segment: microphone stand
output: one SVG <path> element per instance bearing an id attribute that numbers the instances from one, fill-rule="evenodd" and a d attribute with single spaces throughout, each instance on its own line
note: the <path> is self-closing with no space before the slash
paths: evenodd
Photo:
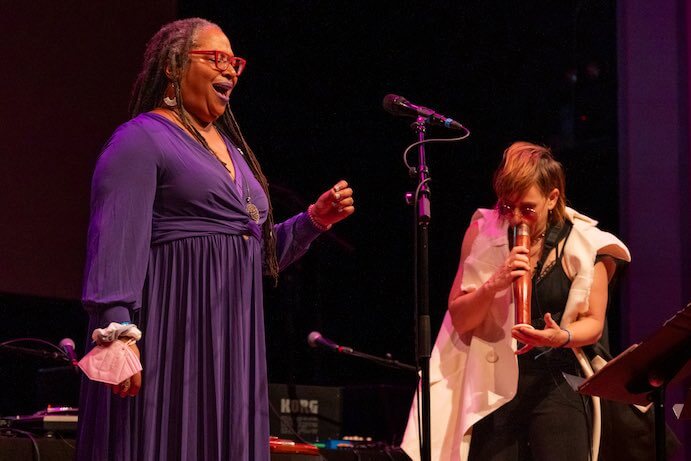
<path id="1" fill-rule="evenodd" d="M 63 350 L 59 348 L 55 345 L 47 341 L 36 338 L 15 338 L 0 343 L 0 354 L 4 352 L 32 356 L 54 361 L 65 362 L 69 363 L 76 369 L 78 369 L 75 362 L 74 364 Z M 18 342 L 30 342 L 42 344 L 53 348 L 54 350 L 41 349 L 12 345 Z"/>
<path id="2" fill-rule="evenodd" d="M 369 354 L 355 350 L 349 347 L 339 346 L 336 348 L 329 349 L 339 354 L 348 355 L 368 360 L 377 364 L 389 367 L 403 370 L 416 372 L 417 368 L 413 366 L 399 361 L 392 358 L 391 354 L 387 354 L 386 357 L 382 357 Z"/>
<path id="3" fill-rule="evenodd" d="M 421 427 L 420 448 L 421 461 L 431 461 L 431 455 L 430 369 L 431 345 L 431 331 L 429 309 L 429 286 L 428 229 L 431 218 L 429 181 L 431 180 L 426 162 L 425 146 L 422 142 L 418 147 L 418 166 L 415 174 L 418 180 L 415 196 L 408 203 L 415 204 L 416 216 L 416 236 L 414 256 L 416 262 L 415 273 L 415 294 L 418 317 L 417 322 L 418 344 L 417 356 L 418 366 L 421 372 L 420 391 L 419 401 L 421 402 L 420 411 L 421 415 L 420 422 Z M 419 115 L 411 127 L 418 136 L 418 141 L 424 141 L 428 119 Z"/>
<path id="4" fill-rule="evenodd" d="M 70 362 L 64 355 L 59 352 L 55 351 L 51 351 L 29 348 L 25 347 L 8 345 L 0 344 L 0 351 L 4 349 L 8 351 L 13 352 L 20 353 L 25 355 L 29 355 L 46 359 L 55 360 L 63 362 Z"/>

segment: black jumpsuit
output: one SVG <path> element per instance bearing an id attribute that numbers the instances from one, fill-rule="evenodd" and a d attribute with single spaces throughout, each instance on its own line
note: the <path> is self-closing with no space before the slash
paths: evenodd
<path id="1" fill-rule="evenodd" d="M 590 402 L 570 388 L 562 374 L 564 372 L 575 375 L 581 375 L 580 367 L 570 349 L 535 348 L 518 357 L 519 375 L 517 394 L 515 398 L 474 425 L 472 434 L 469 461 L 588 461 L 590 449 Z M 560 323 L 568 297 L 571 281 L 563 270 L 561 244 L 557 244 L 554 262 L 533 277 L 533 290 L 531 308 L 533 326 L 538 329 L 544 328 L 544 314 L 550 312 L 555 322 Z M 570 227 L 564 230 L 564 244 L 570 233 Z"/>

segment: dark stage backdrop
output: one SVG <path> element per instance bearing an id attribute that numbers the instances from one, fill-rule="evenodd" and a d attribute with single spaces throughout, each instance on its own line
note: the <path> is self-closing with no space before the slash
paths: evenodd
<path id="1" fill-rule="evenodd" d="M 126 119 L 128 97 L 131 85 L 138 69 L 146 40 L 166 21 L 175 18 L 175 3 L 171 0 L 104 2 L 73 2 L 59 3 L 40 0 L 36 2 L 0 1 L 0 51 L 3 57 L 2 83 L 0 87 L 0 156 L 2 163 L 0 170 L 2 225 L 0 229 L 0 291 L 73 299 L 79 297 L 82 272 L 90 177 L 97 154 L 115 127 Z"/>
<path id="2" fill-rule="evenodd" d="M 138 69 L 146 40 L 165 22 L 176 18 L 176 3 L 171 0 L 100 2 L 79 1 L 59 3 L 40 0 L 36 2 L 0 1 L 0 53 L 3 57 L 0 93 L 0 213 L 0 341 L 21 337 L 37 337 L 57 344 L 64 337 L 73 337 L 81 353 L 86 331 L 85 317 L 79 302 L 88 213 L 90 177 L 98 152 L 116 126 L 127 119 L 127 103 L 131 85 Z M 48 395 L 41 377 L 49 374 L 42 370 L 60 367 L 61 363 L 0 350 L 0 375 L 3 381 L 0 397 L 0 415 L 32 413 L 48 403 L 76 403 L 73 375 L 63 375 L 50 386 L 56 394 Z"/>
<path id="3" fill-rule="evenodd" d="M 200 15 L 220 23 L 238 53 L 249 63 L 231 102 L 273 185 L 273 196 L 279 218 L 304 209 L 324 189 L 344 177 L 356 188 L 358 213 L 314 244 L 313 252 L 285 273 L 277 289 L 267 289 L 267 322 L 272 380 L 337 384 L 367 381 L 415 381 L 406 374 L 307 349 L 305 338 L 312 329 L 359 350 L 413 362 L 412 211 L 402 198 L 413 186 L 401 161 L 402 150 L 415 139 L 406 120 L 392 117 L 380 108 L 384 94 L 396 93 L 452 116 L 470 128 L 473 136 L 461 143 L 427 148 L 432 179 L 431 272 L 431 305 L 434 329 L 439 326 L 456 266 L 463 232 L 475 207 L 492 206 L 491 175 L 508 143 L 519 138 L 552 145 L 567 168 L 569 200 L 586 213 L 599 218 L 607 229 L 617 231 L 617 191 L 615 22 L 613 5 L 577 2 L 517 4 L 423 2 L 349 2 L 289 1 L 269 6 L 247 1 L 157 3 L 62 7 L 54 4 L 14 6 L 1 16 L 6 82 L 2 87 L 2 169 L 4 226 L 0 227 L 0 292 L 73 300 L 79 297 L 91 170 L 99 150 L 116 125 L 126 120 L 127 99 L 147 38 L 170 18 Z M 17 315 L 32 314 L 20 305 L 8 310 Z M 429 135 L 446 136 L 450 134 L 436 128 Z M 595 170 L 603 180 L 594 181 L 588 172 Z"/>
<path id="4" fill-rule="evenodd" d="M 444 313 L 448 289 L 455 273 L 463 232 L 475 207 L 492 207 L 491 175 L 508 143 L 520 139 L 551 145 L 567 170 L 567 196 L 574 207 L 600 220 L 603 229 L 619 232 L 618 199 L 616 12 L 613 2 L 577 1 L 545 2 L 285 1 L 281 2 L 161 1 L 68 6 L 47 2 L 0 7 L 1 52 L 4 60 L 0 111 L 3 165 L 0 169 L 3 224 L 0 228 L 0 292 L 5 292 L 0 340 L 17 334 L 12 325 L 34 315 L 41 299 L 54 300 L 83 321 L 78 307 L 91 171 L 100 148 L 114 128 L 126 119 L 127 98 L 147 39 L 162 24 L 175 17 L 202 16 L 217 22 L 227 32 L 236 53 L 249 61 L 231 103 L 272 184 L 273 198 L 279 219 L 302 210 L 335 181 L 345 177 L 356 190 L 357 214 L 317 241 L 309 254 L 284 273 L 277 289 L 267 288 L 266 318 L 271 381 L 310 384 L 392 384 L 410 388 L 416 378 L 405 373 L 308 349 L 305 338 L 313 329 L 341 343 L 372 354 L 391 353 L 400 360 L 413 363 L 412 212 L 402 198 L 413 186 L 401 161 L 402 150 L 415 139 L 406 120 L 393 118 L 381 109 L 382 96 L 392 92 L 458 119 L 472 131 L 470 139 L 454 145 L 431 145 L 427 150 L 432 179 L 432 220 L 430 240 L 432 324 L 435 332 Z M 72 326 L 55 321 L 46 337 L 72 336 Z M 616 295 L 610 318 L 617 351 L 620 312 Z M 14 411 L 18 402 L 10 402 L 0 412 Z M 435 128 L 430 134 L 443 137 L 450 134 Z"/>
<path id="5" fill-rule="evenodd" d="M 159 2 L 58 6 L 53 2 L 1 4 L 3 38 L 2 133 L 2 207 L 5 225 L 0 230 L 0 291 L 72 299 L 79 298 L 90 177 L 95 158 L 114 127 L 127 119 L 127 97 L 139 66 L 145 41 L 161 24 L 176 16 L 202 15 L 216 21 L 226 30 L 238 52 L 250 62 L 231 102 L 274 184 L 278 212 L 286 216 L 292 207 L 301 208 L 336 179 L 346 176 L 358 190 L 358 216 L 338 229 L 337 234 L 368 261 L 376 261 L 377 277 L 365 270 L 339 275 L 350 287 L 365 271 L 368 283 L 390 277 L 398 290 L 383 289 L 395 297 L 403 284 L 411 215 L 401 196 L 411 187 L 399 155 L 413 136 L 406 123 L 381 111 L 381 98 L 390 91 L 445 112 L 466 124 L 474 134 L 462 144 L 429 147 L 434 191 L 434 249 L 444 256 L 432 262 L 443 278 L 438 289 L 445 292 L 453 271 L 460 235 L 474 207 L 493 203 L 488 181 L 506 143 L 521 138 L 554 145 L 569 170 L 569 193 L 574 203 L 616 229 L 615 80 L 614 7 L 570 2 L 547 8 L 543 5 L 498 7 L 475 1 L 461 7 L 409 2 L 358 2 L 340 5 L 295 1 L 265 7 L 251 2 Z M 594 183 L 583 176 L 582 169 L 596 164 L 608 180 Z"/>
<path id="6" fill-rule="evenodd" d="M 324 238 L 315 245 L 314 251 L 287 274 L 267 306 L 271 372 L 276 379 L 338 383 L 375 379 L 400 379 L 401 373 L 360 364 L 354 360 L 309 352 L 304 341 L 310 330 L 318 330 L 337 341 L 378 355 L 389 351 L 404 361 L 413 361 L 412 212 L 402 198 L 412 187 L 400 157 L 404 148 L 415 139 L 407 120 L 394 118 L 380 108 L 385 94 L 395 93 L 460 120 L 473 131 L 470 139 L 454 145 L 432 145 L 427 149 L 432 178 L 431 285 L 433 329 L 439 325 L 456 268 L 463 232 L 476 206 L 492 207 L 491 175 L 506 145 L 517 138 L 553 145 L 567 169 L 569 200 L 584 212 L 600 219 L 604 227 L 617 232 L 616 48 L 615 7 L 594 2 L 524 3 L 450 2 L 293 2 L 264 7 L 248 3 L 180 2 L 181 16 L 200 15 L 214 18 L 228 33 L 236 53 L 248 58 L 248 67 L 233 97 L 233 107 L 274 184 L 286 192 L 273 193 L 279 213 L 302 209 L 325 187 L 345 176 L 356 188 L 358 210 L 352 219 L 334 229 L 337 239 Z M 438 129 L 429 134 L 444 137 L 451 134 Z M 600 180 L 594 181 L 590 171 L 597 171 Z"/>

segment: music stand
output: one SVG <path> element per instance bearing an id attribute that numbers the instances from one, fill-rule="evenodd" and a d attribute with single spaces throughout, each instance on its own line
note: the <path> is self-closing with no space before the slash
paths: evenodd
<path id="1" fill-rule="evenodd" d="M 666 460 L 664 407 L 665 389 L 667 385 L 691 359 L 691 302 L 686 307 L 664 323 L 662 327 L 641 343 L 633 345 L 612 360 L 596 373 L 582 383 L 578 389 L 580 393 L 631 404 L 645 405 L 652 401 L 654 408 L 656 460 L 661 461 Z"/>
<path id="2" fill-rule="evenodd" d="M 685 402 L 681 404 L 677 404 L 673 405 L 673 411 L 675 415 L 680 420 L 691 419 L 691 388 L 688 389 L 686 397 Z"/>

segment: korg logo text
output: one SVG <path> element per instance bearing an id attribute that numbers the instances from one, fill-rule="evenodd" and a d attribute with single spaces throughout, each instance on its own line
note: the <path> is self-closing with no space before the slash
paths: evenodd
<path id="1" fill-rule="evenodd" d="M 281 399 L 280 406 L 281 404 L 281 414 L 318 414 L 319 406 L 319 401 L 315 399 L 316 400 L 300 399 Z"/>

